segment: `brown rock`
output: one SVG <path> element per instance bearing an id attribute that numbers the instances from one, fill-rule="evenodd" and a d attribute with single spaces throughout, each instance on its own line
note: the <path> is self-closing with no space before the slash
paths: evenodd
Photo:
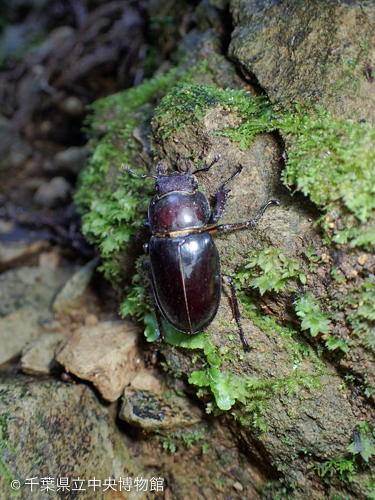
<path id="1" fill-rule="evenodd" d="M 64 366 L 66 371 L 72 373 L 81 379 L 91 381 L 105 400 L 112 402 L 119 398 L 125 388 L 143 366 L 143 357 L 137 346 L 139 330 L 134 324 L 128 321 L 108 322 L 96 325 L 79 328 L 68 341 L 56 357 L 57 361 Z"/>
<path id="2" fill-rule="evenodd" d="M 155 374 L 143 367 L 131 382 L 131 387 L 135 389 L 142 390 L 146 390 L 158 394 L 162 393 L 162 383 L 160 379 L 157 375 L 158 372 L 156 370 Z"/>

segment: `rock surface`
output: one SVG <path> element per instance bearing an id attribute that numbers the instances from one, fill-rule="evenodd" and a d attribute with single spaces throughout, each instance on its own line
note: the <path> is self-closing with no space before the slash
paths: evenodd
<path id="1" fill-rule="evenodd" d="M 179 397 L 175 395 L 171 398 L 170 394 L 158 395 L 152 392 L 145 390 L 138 390 L 128 386 L 125 390 L 119 415 L 119 418 L 125 421 L 129 424 L 139 427 L 146 431 L 151 431 L 159 429 L 169 429 L 182 428 L 197 423 L 203 419 L 203 413 L 186 398 Z"/>
<path id="2" fill-rule="evenodd" d="M 56 314 L 60 315 L 74 308 L 79 306 L 83 299 L 85 291 L 86 291 L 95 269 L 100 261 L 100 257 L 97 257 L 75 272 L 73 276 L 69 278 L 62 289 L 57 295 L 52 305 L 52 309 Z"/>
<path id="3" fill-rule="evenodd" d="M 71 270 L 59 268 L 54 270 L 50 269 L 35 267 L 24 267 L 3 273 L 0 277 L 0 317 L 11 313 L 22 307 L 28 307 L 35 310 L 44 310 L 49 309 L 59 288 L 64 284 L 71 274 Z"/>
<path id="4" fill-rule="evenodd" d="M 57 291 L 69 277 L 71 271 L 63 269 L 53 269 L 25 267 L 3 273 L 0 277 L 0 341 L 1 345 L 0 356 L 0 365 L 20 354 L 26 344 L 35 339 L 42 333 L 42 323 L 51 320 L 50 307 Z"/>
<path id="5" fill-rule="evenodd" d="M 230 0 L 230 6 L 235 27 L 233 32 L 229 50 L 230 55 L 239 65 L 248 77 L 258 83 L 265 91 L 272 102 L 294 102 L 317 103 L 328 109 L 338 118 L 359 120 L 364 119 L 375 125 L 375 105 L 374 80 L 372 74 L 375 57 L 375 36 L 373 27 L 375 20 L 375 5 L 371 2 L 331 1 L 304 2 L 296 1 L 283 2 L 271 0 L 256 2 L 249 0 Z"/>
<path id="6" fill-rule="evenodd" d="M 15 497 L 10 484 L 13 480 L 20 482 L 20 499 L 25 500 L 49 500 L 57 495 L 56 491 L 43 490 L 42 478 L 51 478 L 50 487 L 56 489 L 58 479 L 66 478 L 71 488 L 82 488 L 77 497 L 84 500 L 138 500 L 187 499 L 204 497 L 209 500 L 226 500 L 233 494 L 236 482 L 247 485 L 241 500 L 255 500 L 259 497 L 257 492 L 263 480 L 262 475 L 247 459 L 239 454 L 237 443 L 229 432 L 224 430 L 214 421 L 169 433 L 160 439 L 143 437 L 137 440 L 138 433 L 136 429 L 121 424 L 117 419 L 117 405 L 101 404 L 95 393 L 85 384 L 66 384 L 56 380 L 27 383 L 27 377 L 3 376 L 0 385 L 1 447 L 2 473 L 0 477 L 0 495 L 2 500 L 11 500 Z M 150 491 L 151 478 L 163 478 L 161 491 Z M 120 490 L 119 478 L 131 478 L 131 491 Z M 135 479 L 147 479 L 147 491 L 137 491 Z M 95 492 L 88 482 L 95 478 L 101 482 Z M 117 482 L 111 489 L 104 484 L 110 477 Z M 31 492 L 30 481 L 31 477 L 36 484 Z M 72 479 L 79 479 L 83 481 L 76 486 Z M 64 491 L 71 497 L 72 491 Z"/>
<path id="7" fill-rule="evenodd" d="M 36 192 L 34 196 L 35 202 L 45 207 L 50 208 L 56 207 L 58 204 L 66 202 L 69 196 L 71 190 L 71 186 L 65 178 L 60 176 L 56 176 L 50 181 L 42 185 Z"/>
<path id="8" fill-rule="evenodd" d="M 136 476 L 150 478 L 156 475 L 156 471 L 147 471 L 138 458 L 131 454 L 130 441 L 115 425 L 115 407 L 101 404 L 94 393 L 88 386 L 78 384 L 72 385 L 56 381 L 33 382 L 26 384 L 24 378 L 2 378 L 0 385 L 0 415 L 2 423 L 2 472 L 6 470 L 6 476 L 2 473 L 0 477 L 1 499 L 8 500 L 15 498 L 6 477 L 20 481 L 21 498 L 25 500 L 47 500 L 56 494 L 57 478 L 67 477 L 70 485 L 74 487 L 72 480 L 79 478 L 84 480 L 81 487 L 87 489 L 78 495 L 84 499 L 102 498 L 106 500 L 115 498 L 110 489 L 104 493 L 104 486 L 94 493 L 93 489 L 88 487 L 88 481 L 95 477 L 103 482 L 110 477 L 118 479 L 122 477 Z M 51 491 L 43 490 L 41 478 L 52 477 Z M 27 483 L 28 477 L 39 483 L 32 488 Z M 144 498 L 132 493 L 128 498 Z M 119 493 L 119 499 L 124 497 Z"/>
<path id="9" fill-rule="evenodd" d="M 139 390 L 143 390 L 151 392 L 155 394 L 161 394 L 163 389 L 160 374 L 158 377 L 158 371 L 155 370 L 153 371 L 148 370 L 150 369 L 142 368 L 133 379 L 130 384 L 133 389 Z"/>
<path id="10" fill-rule="evenodd" d="M 55 361 L 55 352 L 65 338 L 63 334 L 59 333 L 51 333 L 47 334 L 44 334 L 32 342 L 26 345 L 22 353 L 21 363 L 23 372 L 32 375 L 45 375 L 62 372 L 62 367 Z"/>
<path id="11" fill-rule="evenodd" d="M 64 366 L 66 371 L 73 374 L 82 379 L 92 382 L 104 399 L 111 402 L 117 400 L 121 395 L 124 389 L 131 381 L 143 366 L 143 356 L 137 345 L 140 331 L 133 323 L 126 321 L 105 322 L 92 326 L 84 326 L 75 331 L 57 355 L 56 360 Z"/>
<path id="12" fill-rule="evenodd" d="M 41 331 L 40 327 L 38 323 L 39 315 L 32 309 L 25 307 L 11 313 L 5 317 L 0 319 L 0 342 L 1 346 L 0 353 L 0 365 L 6 362 L 20 354 L 25 344 L 31 341 L 40 335 Z"/>
<path id="13" fill-rule="evenodd" d="M 57 153 L 53 159 L 55 167 L 63 172 L 67 172 L 77 176 L 79 172 L 86 163 L 89 153 L 87 147 L 71 147 L 64 151 Z"/>

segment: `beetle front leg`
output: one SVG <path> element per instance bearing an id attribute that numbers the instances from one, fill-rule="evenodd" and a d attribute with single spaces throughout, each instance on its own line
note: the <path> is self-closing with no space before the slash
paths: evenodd
<path id="1" fill-rule="evenodd" d="M 222 216 L 225 210 L 227 200 L 230 189 L 225 189 L 225 186 L 238 175 L 240 174 L 243 168 L 240 164 L 238 170 L 226 181 L 217 189 L 215 199 L 215 203 L 214 210 L 211 214 L 210 221 L 209 219 L 209 224 L 215 224 Z"/>
<path id="2" fill-rule="evenodd" d="M 205 172 L 211 169 L 211 167 L 219 161 L 221 157 L 221 154 L 218 154 L 217 156 L 216 154 L 213 160 L 209 166 L 199 169 L 194 171 L 193 174 L 194 175 L 199 172 Z"/>
<path id="3" fill-rule="evenodd" d="M 277 200 L 270 200 L 261 210 L 259 215 L 255 219 L 248 221 L 240 223 L 226 224 L 216 226 L 208 229 L 210 233 L 214 234 L 218 232 L 232 230 L 241 229 L 250 227 L 254 227 L 256 223 L 263 215 L 266 210 L 269 206 L 274 205 L 281 206 Z"/>
<path id="4" fill-rule="evenodd" d="M 240 336 L 243 346 L 246 351 L 250 350 L 250 347 L 247 342 L 243 331 L 241 321 L 241 317 L 238 300 L 235 288 L 234 280 L 231 276 L 222 274 L 222 279 L 223 283 L 229 283 L 231 290 L 231 296 L 232 308 L 233 316 L 236 320 L 240 334 Z"/>

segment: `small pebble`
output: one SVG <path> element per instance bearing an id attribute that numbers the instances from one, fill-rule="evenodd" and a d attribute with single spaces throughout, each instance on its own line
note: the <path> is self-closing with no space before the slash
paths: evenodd
<path id="1" fill-rule="evenodd" d="M 81 118 L 84 114 L 84 107 L 80 99 L 75 96 L 69 96 L 59 103 L 58 107 L 63 113 L 71 118 Z"/>
<path id="2" fill-rule="evenodd" d="M 360 255 L 357 259 L 357 262 L 362 266 L 367 262 L 368 258 L 368 254 L 364 254 Z"/>
<path id="3" fill-rule="evenodd" d="M 237 483 L 236 481 L 233 485 L 233 488 L 237 490 L 238 491 L 243 491 L 243 487 L 241 483 L 237 481 Z"/>

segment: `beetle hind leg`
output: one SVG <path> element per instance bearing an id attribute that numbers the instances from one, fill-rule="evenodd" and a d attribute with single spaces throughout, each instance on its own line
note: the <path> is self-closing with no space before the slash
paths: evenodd
<path id="1" fill-rule="evenodd" d="M 249 351 L 250 347 L 246 340 L 243 330 L 241 321 L 241 317 L 237 295 L 236 293 L 234 281 L 232 277 L 228 275 L 222 274 L 222 279 L 223 283 L 228 283 L 231 288 L 231 299 L 233 316 L 236 320 L 238 327 L 240 335 L 241 341 L 243 345 L 244 350 Z"/>
<path id="2" fill-rule="evenodd" d="M 157 299 L 155 290 L 155 286 L 152 274 L 150 267 L 147 263 L 144 263 L 143 265 L 148 274 L 152 286 L 154 301 L 154 311 L 156 319 L 158 332 L 159 334 L 158 338 L 154 341 L 159 344 L 164 338 L 163 329 L 162 331 L 161 317 L 160 308 Z"/>

